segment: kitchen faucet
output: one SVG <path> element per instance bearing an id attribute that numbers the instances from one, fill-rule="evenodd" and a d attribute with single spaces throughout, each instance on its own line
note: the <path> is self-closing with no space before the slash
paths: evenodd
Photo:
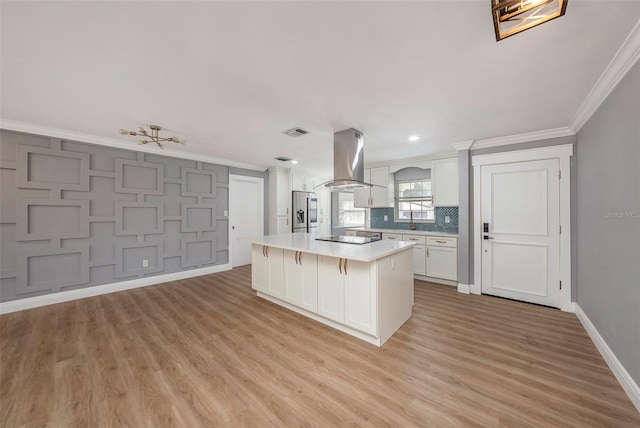
<path id="1" fill-rule="evenodd" d="M 409 224 L 410 230 L 416 230 L 416 225 L 413 220 L 413 213 L 411 209 L 410 214 L 410 222 Z"/>

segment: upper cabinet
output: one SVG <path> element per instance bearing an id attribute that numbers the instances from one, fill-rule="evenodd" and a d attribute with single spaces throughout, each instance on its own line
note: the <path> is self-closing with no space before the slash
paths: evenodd
<path id="1" fill-rule="evenodd" d="M 305 176 L 295 172 L 291 174 L 291 191 L 306 191 L 311 192 L 315 191 L 314 188 L 316 184 L 314 177 Z"/>
<path id="2" fill-rule="evenodd" d="M 432 184 L 433 206 L 459 206 L 458 189 L 458 163 L 457 158 L 444 159 L 434 160 L 432 167 Z"/>
<path id="3" fill-rule="evenodd" d="M 391 206 L 389 197 L 390 185 L 390 177 L 389 168 L 385 166 L 383 167 L 377 167 L 364 170 L 364 181 L 373 184 L 372 188 L 358 189 L 354 190 L 354 206 L 360 208 L 364 208 L 387 207 Z"/>

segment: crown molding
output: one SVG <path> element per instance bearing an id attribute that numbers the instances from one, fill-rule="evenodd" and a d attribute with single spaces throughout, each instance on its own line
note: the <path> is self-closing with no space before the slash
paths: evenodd
<path id="1" fill-rule="evenodd" d="M 640 20 L 639 20 L 607 66 L 602 74 L 570 122 L 569 126 L 575 134 L 582 128 L 612 91 L 631 68 L 640 58 Z"/>
<path id="2" fill-rule="evenodd" d="M 84 143 L 106 146 L 114 148 L 153 154 L 163 156 L 178 158 L 252 170 L 263 172 L 267 170 L 266 166 L 252 164 L 240 162 L 193 153 L 176 151 L 171 149 L 163 149 L 160 151 L 151 147 L 136 145 L 132 145 L 131 141 L 125 141 L 55 128 L 21 122 L 8 119 L 0 118 L 0 129 L 57 138 Z"/>
<path id="3" fill-rule="evenodd" d="M 576 135 L 569 127 L 561 127 L 552 129 L 537 131 L 526 133 L 487 139 L 478 140 L 473 143 L 473 150 L 522 143 L 534 141 Z"/>
<path id="4" fill-rule="evenodd" d="M 380 161 L 368 163 L 365 163 L 365 168 L 379 167 L 384 166 L 409 166 L 425 162 L 430 162 L 436 160 L 452 158 L 457 158 L 457 152 L 443 152 L 434 154 L 415 157 L 405 158 L 395 160 L 387 161 Z"/>
<path id="5" fill-rule="evenodd" d="M 452 144 L 452 146 L 457 150 L 455 151 L 467 150 L 471 149 L 471 148 L 474 144 L 475 140 L 469 140 L 464 142 L 456 143 Z"/>

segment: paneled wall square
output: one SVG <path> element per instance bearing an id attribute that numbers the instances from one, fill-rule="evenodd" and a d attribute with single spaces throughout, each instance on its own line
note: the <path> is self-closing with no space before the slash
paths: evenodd
<path id="1" fill-rule="evenodd" d="M 153 195 L 163 195 L 163 182 L 164 166 L 161 164 L 150 163 L 146 162 L 121 159 L 116 159 L 115 167 L 116 173 L 115 191 L 119 193 L 137 193 Z"/>
<path id="2" fill-rule="evenodd" d="M 69 152 L 25 145 L 16 145 L 16 152 L 17 173 L 16 182 L 18 188 L 57 189 L 85 191 L 89 191 L 89 155 L 84 153 Z"/>
<path id="3" fill-rule="evenodd" d="M 16 241 L 22 241 L 56 239 L 83 238 L 89 238 L 89 200 L 63 200 L 41 199 L 20 199 L 16 205 L 17 220 L 16 229 Z"/>
<path id="4" fill-rule="evenodd" d="M 182 232 L 188 232 L 211 231 L 216 230 L 216 205 L 194 204 L 182 204 Z"/>
<path id="5" fill-rule="evenodd" d="M 117 201 L 115 210 L 116 214 L 115 219 L 117 236 L 128 235 L 133 235 L 156 234 L 163 233 L 163 207 L 162 203 L 139 202 L 131 202 Z"/>
<path id="6" fill-rule="evenodd" d="M 216 198 L 216 181 L 217 177 L 215 171 L 210 171 L 199 169 L 181 167 L 182 196 L 190 196 L 195 197 L 199 196 Z"/>
<path id="7" fill-rule="evenodd" d="M 60 291 L 60 287 L 85 284 L 89 282 L 89 251 L 88 247 L 76 248 L 33 250 L 18 253 L 16 263 L 17 282 L 16 282 L 17 294 L 25 294 L 43 290 Z"/>
<path id="8" fill-rule="evenodd" d="M 216 253 L 215 249 L 216 245 L 214 239 L 205 239 L 184 239 L 182 245 L 182 266 L 183 268 L 196 266 L 204 264 L 216 263 Z"/>
<path id="9" fill-rule="evenodd" d="M 116 271 L 116 278 L 142 275 L 161 272 L 164 270 L 163 248 L 163 243 L 160 241 L 156 242 L 115 243 Z M 147 260 L 149 266 L 143 267 L 143 260 Z"/>

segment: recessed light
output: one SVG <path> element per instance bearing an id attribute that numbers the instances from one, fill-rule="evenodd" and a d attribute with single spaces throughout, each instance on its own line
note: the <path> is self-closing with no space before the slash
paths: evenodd
<path id="1" fill-rule="evenodd" d="M 420 138 L 419 136 L 415 135 L 408 137 L 408 139 L 409 141 L 414 142 L 419 140 Z"/>
<path id="2" fill-rule="evenodd" d="M 298 161 L 296 160 L 291 160 L 291 163 L 294 164 L 298 164 Z"/>

